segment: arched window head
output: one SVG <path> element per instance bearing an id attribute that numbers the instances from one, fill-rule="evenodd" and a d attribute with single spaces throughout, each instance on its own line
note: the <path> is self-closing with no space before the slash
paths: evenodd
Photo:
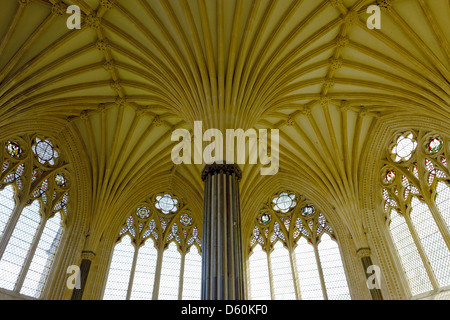
<path id="1" fill-rule="evenodd" d="M 1 210 L 0 225 L 0 287 L 13 291 L 18 294 L 40 298 L 46 285 L 48 275 L 52 267 L 60 242 L 69 211 L 70 200 L 69 193 L 71 183 L 70 174 L 70 165 L 60 154 L 53 139 L 25 135 L 20 137 L 12 137 L 5 141 L 0 142 L 0 158 L 3 162 L 0 177 L 0 207 L 7 208 Z"/>
<path id="2" fill-rule="evenodd" d="M 413 296 L 430 291 L 436 291 L 443 287 L 450 285 L 450 274 L 448 267 L 450 256 L 450 236 L 450 175 L 446 157 L 450 154 L 449 143 L 449 138 L 441 134 L 424 130 L 410 130 L 405 133 L 396 136 L 393 143 L 387 148 L 389 155 L 382 159 L 381 181 L 385 217 L 391 238 Z"/>
<path id="3" fill-rule="evenodd" d="M 295 194 L 287 192 L 281 192 L 281 193 L 274 197 L 272 201 L 273 203 L 273 209 L 276 211 L 283 212 L 281 213 L 286 213 L 297 205 L 296 197 Z"/>
<path id="4" fill-rule="evenodd" d="M 192 276 L 186 273 L 186 269 L 189 273 L 193 268 L 198 272 L 201 268 L 201 241 L 194 217 L 188 206 L 171 194 L 167 193 L 162 193 L 153 196 L 149 199 L 139 204 L 130 214 L 120 229 L 112 261 L 118 261 L 116 255 L 121 255 L 120 251 L 122 238 L 131 238 L 131 244 L 127 248 L 127 256 L 124 265 L 127 269 L 126 276 L 119 289 L 115 283 L 114 274 L 121 266 L 110 265 L 110 275 L 107 281 L 104 298 L 119 296 L 123 299 L 162 299 L 193 298 L 199 296 L 202 281 L 198 275 Z M 160 280 L 157 284 L 153 280 L 156 274 L 160 274 Z M 178 289 L 183 284 L 183 291 L 181 295 Z M 157 264 L 157 259 L 162 259 L 162 264 Z M 198 250 L 191 250 L 193 245 Z"/>
<path id="5" fill-rule="evenodd" d="M 294 299 L 298 298 L 311 299 L 349 299 L 350 295 L 338 245 L 332 228 L 319 208 L 315 206 L 307 199 L 297 195 L 292 192 L 282 191 L 265 203 L 256 216 L 255 225 L 250 236 L 249 260 L 250 298 Z M 316 253 L 321 255 L 320 259 L 316 259 Z M 319 273 L 318 270 L 324 270 L 326 266 L 326 272 Z M 339 289 L 334 287 L 339 281 Z M 261 287 L 261 283 L 265 283 L 265 287 Z M 325 284 L 325 289 L 321 284 Z"/>

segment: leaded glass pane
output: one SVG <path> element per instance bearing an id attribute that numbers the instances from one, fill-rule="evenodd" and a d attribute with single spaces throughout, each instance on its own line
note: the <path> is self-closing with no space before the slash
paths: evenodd
<path id="1" fill-rule="evenodd" d="M 179 279 L 181 259 L 181 256 L 177 249 L 177 244 L 172 241 L 169 246 L 164 252 L 162 264 L 160 286 L 158 299 L 163 300 L 178 300 Z"/>
<path id="2" fill-rule="evenodd" d="M 326 233 L 321 236 L 321 241 L 318 246 L 320 261 L 324 276 L 325 285 L 327 292 L 328 300 L 345 300 L 350 299 L 350 295 L 343 265 L 337 242 L 331 239 L 332 238 Z"/>
<path id="3" fill-rule="evenodd" d="M 14 230 L 10 238 L 0 263 L 0 287 L 4 288 L 8 290 L 13 290 L 20 274 L 21 270 L 33 241 L 37 229 L 41 221 L 41 217 L 39 213 L 40 207 L 39 201 L 35 201 L 29 206 L 25 207 L 21 214 Z"/>
<path id="4" fill-rule="evenodd" d="M 14 194 L 14 190 L 12 186 L 8 185 L 1 191 L 0 192 L 0 240 L 3 235 L 3 233 L 10 217 L 15 207 Z"/>
<path id="5" fill-rule="evenodd" d="M 437 279 L 439 283 L 440 287 L 450 285 L 450 252 L 446 245 L 442 236 L 426 204 L 421 202 L 414 196 L 411 203 L 412 208 L 411 213 L 411 219 L 420 239 L 422 245 Z"/>
<path id="6" fill-rule="evenodd" d="M 313 246 L 307 242 L 305 238 L 301 237 L 295 250 L 295 256 L 296 260 L 299 284 L 300 285 L 301 297 L 304 300 L 323 300 L 324 298 L 320 281 L 319 273 Z"/>
<path id="7" fill-rule="evenodd" d="M 59 245 L 62 232 L 61 219 L 59 214 L 56 214 L 53 218 L 48 220 L 45 227 L 27 273 L 24 283 L 20 292 L 25 295 L 37 298 L 39 298 L 46 283 L 47 277 L 50 270 Z"/>
<path id="8" fill-rule="evenodd" d="M 153 292 L 154 284 L 154 280 L 156 269 L 156 263 L 158 254 L 157 250 L 154 246 L 154 241 L 150 237 L 145 243 L 139 250 L 136 266 L 134 277 L 133 284 L 132 292 L 130 298 L 132 300 L 151 300 Z"/>
<path id="9" fill-rule="evenodd" d="M 253 252 L 249 258 L 249 267 L 250 287 L 250 291 L 251 299 L 256 300 L 270 300 L 271 298 L 270 290 L 269 273 L 267 255 L 266 251 L 263 251 L 260 245 L 256 245 L 253 250 Z"/>
<path id="10" fill-rule="evenodd" d="M 436 205 L 440 211 L 442 217 L 446 223 L 447 226 L 450 230 L 450 187 L 448 186 L 443 182 L 439 182 L 437 185 L 436 190 L 437 193 L 435 203 L 436 201 Z"/>
<path id="11" fill-rule="evenodd" d="M 273 275 L 273 279 L 274 295 L 275 299 L 280 300 L 292 300 L 296 299 L 291 266 L 290 262 L 289 253 L 287 249 L 283 245 L 281 241 L 277 241 L 271 254 L 271 267 Z"/>
<path id="12" fill-rule="evenodd" d="M 130 238 L 128 235 L 121 239 L 123 240 L 115 246 L 112 259 L 110 266 L 105 290 L 103 300 L 125 300 L 126 298 L 129 282 L 133 258 L 135 249 L 131 242 Z"/>
<path id="13" fill-rule="evenodd" d="M 412 295 L 415 295 L 432 290 L 433 288 L 425 269 L 416 246 L 404 218 L 398 214 L 396 210 L 391 210 L 391 216 L 390 229 L 395 247 L 396 247 L 409 284 L 411 289 Z"/>
<path id="14" fill-rule="evenodd" d="M 200 300 L 201 296 L 201 278 L 202 262 L 201 257 L 196 246 L 190 247 L 190 251 L 186 254 L 185 259 L 184 271 L 183 280 L 183 291 L 182 298 L 185 300 Z"/>

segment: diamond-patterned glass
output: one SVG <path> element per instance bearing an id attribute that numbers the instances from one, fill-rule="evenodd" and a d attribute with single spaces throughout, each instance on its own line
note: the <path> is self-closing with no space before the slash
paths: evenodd
<path id="1" fill-rule="evenodd" d="M 301 295 L 302 300 L 323 300 L 324 298 L 322 291 L 318 269 L 313 246 L 306 241 L 303 237 L 299 239 L 298 244 L 295 250 L 295 255 L 297 267 L 298 277 L 300 287 Z"/>
<path id="2" fill-rule="evenodd" d="M 39 213 L 40 207 L 39 201 L 35 201 L 29 206 L 25 207 L 21 214 L 14 230 L 10 238 L 0 263 L 0 287 L 4 288 L 8 290 L 13 290 L 20 274 L 26 258 L 33 241 L 37 229 L 41 221 L 41 217 Z"/>
<path id="3" fill-rule="evenodd" d="M 122 241 L 115 246 L 107 280 L 106 286 L 103 298 L 105 300 L 125 300 L 126 298 L 129 282 L 133 258 L 135 249 L 131 242 L 130 238 L 128 235 L 122 238 Z"/>
<path id="4" fill-rule="evenodd" d="M 270 300 L 271 298 L 270 290 L 269 273 L 267 255 L 266 251 L 263 251 L 260 245 L 256 245 L 253 250 L 253 252 L 249 258 L 249 269 L 250 287 L 250 291 L 251 299 L 256 300 Z"/>
<path id="5" fill-rule="evenodd" d="M 3 235 L 3 233 L 10 217 L 15 207 L 14 194 L 14 190 L 12 186 L 8 185 L 1 191 L 0 192 L 0 240 Z"/>
<path id="6" fill-rule="evenodd" d="M 448 186 L 443 182 L 439 182 L 437 185 L 436 190 L 437 193 L 435 201 L 436 205 L 438 208 L 441 214 L 443 219 L 446 223 L 447 226 L 450 230 L 450 187 Z"/>
<path id="7" fill-rule="evenodd" d="M 321 241 L 318 246 L 320 261 L 322 267 L 327 295 L 329 300 L 346 300 L 350 299 L 350 295 L 343 265 L 337 242 L 331 239 L 332 238 L 326 233 L 321 236 Z"/>
<path id="8" fill-rule="evenodd" d="M 46 281 L 59 245 L 62 232 L 61 219 L 59 214 L 56 214 L 53 218 L 47 221 L 31 263 L 29 268 L 23 285 L 21 289 L 20 293 L 32 297 L 39 298 L 46 283 Z"/>
<path id="9" fill-rule="evenodd" d="M 201 296 L 201 278 L 202 262 L 201 257 L 196 246 L 190 247 L 190 251 L 186 254 L 185 259 L 184 271 L 183 280 L 183 287 L 182 300 L 200 300 Z"/>
<path id="10" fill-rule="evenodd" d="M 446 245 L 442 236 L 426 204 L 421 202 L 415 197 L 414 197 L 411 203 L 412 208 L 411 213 L 411 219 L 420 239 L 425 252 L 429 260 L 430 264 L 441 287 L 450 285 L 450 252 Z"/>
<path id="11" fill-rule="evenodd" d="M 177 243 L 171 242 L 168 248 L 164 252 L 162 263 L 161 272 L 160 286 L 159 291 L 159 300 L 178 300 L 179 280 L 181 261 L 181 256 L 177 249 Z"/>
<path id="12" fill-rule="evenodd" d="M 283 245 L 281 241 L 277 241 L 271 254 L 271 266 L 273 277 L 274 296 L 276 300 L 292 300 L 296 299 L 291 266 L 290 261 L 289 253 L 287 249 Z"/>
<path id="13" fill-rule="evenodd" d="M 390 229 L 395 247 L 396 247 L 409 284 L 411 289 L 412 295 L 415 295 L 432 290 L 433 288 L 414 242 L 405 220 L 402 216 L 398 214 L 396 210 L 391 210 L 391 218 Z"/>
<path id="14" fill-rule="evenodd" d="M 146 240 L 145 244 L 139 248 L 139 250 L 134 277 L 132 291 L 130 298 L 132 300 L 151 300 L 153 292 L 154 284 L 154 280 L 156 269 L 156 263 L 158 254 L 157 250 L 154 246 L 154 242 L 151 238 Z"/>

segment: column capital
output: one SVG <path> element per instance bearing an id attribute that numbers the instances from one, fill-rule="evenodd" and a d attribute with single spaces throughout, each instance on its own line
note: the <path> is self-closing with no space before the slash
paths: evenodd
<path id="1" fill-rule="evenodd" d="M 370 248 L 361 248 L 359 249 L 358 249 L 356 253 L 358 257 L 359 258 L 370 257 L 371 253 L 371 252 Z"/>
<path id="2" fill-rule="evenodd" d="M 240 180 L 242 176 L 242 172 L 238 164 L 219 164 L 213 163 L 215 164 L 205 165 L 205 166 L 202 171 L 201 176 L 203 181 L 205 181 L 207 176 L 211 174 L 218 173 L 224 173 L 235 174 L 236 177 L 238 181 Z"/>
<path id="3" fill-rule="evenodd" d="M 81 256 L 82 260 L 86 260 L 93 261 L 96 255 L 94 252 L 90 251 L 82 251 L 82 252 Z"/>

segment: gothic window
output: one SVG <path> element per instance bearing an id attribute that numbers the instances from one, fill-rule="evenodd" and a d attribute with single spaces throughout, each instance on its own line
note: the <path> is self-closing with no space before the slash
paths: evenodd
<path id="1" fill-rule="evenodd" d="M 63 232 L 63 228 L 68 214 L 70 178 L 67 163 L 61 158 L 56 145 L 50 138 L 17 137 L 1 143 L 4 147 L 0 148 L 0 161 L 3 165 L 0 177 L 0 249 L 0 288 L 11 291 L 15 293 L 37 298 L 41 297 L 53 264 Z"/>
<path id="2" fill-rule="evenodd" d="M 450 285 L 450 242 L 450 173 L 448 169 L 447 160 L 449 152 L 449 139 L 437 133 L 411 130 L 395 137 L 393 142 L 383 160 L 381 179 L 383 194 L 384 208 L 393 243 L 397 251 L 399 259 L 412 294 L 414 296 L 438 290 L 443 287 Z"/>
<path id="3" fill-rule="evenodd" d="M 250 241 L 249 264 L 248 274 L 250 282 L 250 289 L 249 294 L 252 299 L 303 299 L 307 300 L 326 299 L 350 299 L 350 295 L 339 249 L 333 229 L 328 223 L 323 213 L 307 200 L 298 196 L 293 192 L 286 191 L 276 195 L 263 206 L 256 218 L 256 224 L 252 232 Z"/>
<path id="4" fill-rule="evenodd" d="M 120 231 L 114 251 L 104 292 L 104 299 L 127 299 L 136 300 L 165 299 L 200 299 L 201 277 L 201 243 L 198 230 L 191 213 L 174 195 L 167 193 L 154 196 L 151 200 L 138 207 L 126 220 Z M 124 237 L 130 239 L 124 248 L 122 244 Z M 115 280 L 119 277 L 120 281 Z"/>

